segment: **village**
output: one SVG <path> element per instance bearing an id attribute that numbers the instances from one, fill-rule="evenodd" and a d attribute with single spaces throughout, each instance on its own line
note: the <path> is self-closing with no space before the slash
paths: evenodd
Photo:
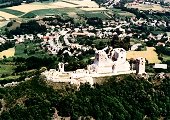
<path id="1" fill-rule="evenodd" d="M 170 89 L 170 16 L 170 4 L 167 0 L 163 1 L 159 0 L 133 0 L 129 1 L 123 0 L 32 0 L 0 0 L 0 120 L 58 120 L 154 120 L 166 120 L 170 119 L 170 105 L 169 101 Z"/>
<path id="2" fill-rule="evenodd" d="M 26 39 L 27 40 L 34 41 L 34 39 L 41 39 L 41 48 L 45 50 L 50 54 L 54 55 L 61 54 L 67 54 L 74 57 L 81 55 L 83 51 L 87 51 L 91 50 L 95 51 L 95 55 L 93 54 L 92 60 L 94 61 L 92 65 L 87 65 L 86 69 L 82 68 L 83 69 L 78 69 L 74 71 L 64 71 L 64 65 L 69 63 L 59 63 L 57 70 L 55 69 L 48 70 L 42 73 L 44 75 L 48 78 L 46 79 L 55 82 L 66 82 L 79 85 L 82 83 L 88 82 L 93 86 L 93 77 L 111 76 L 115 75 L 124 74 L 129 74 L 133 73 L 135 74 L 139 74 L 144 77 L 148 76 L 145 70 L 145 64 L 146 60 L 154 65 L 153 68 L 157 69 L 167 69 L 167 64 L 161 64 L 161 62 L 158 58 L 158 56 L 154 50 L 154 47 L 144 47 L 148 41 L 154 41 L 156 42 L 155 46 L 168 46 L 170 38 L 169 33 L 165 34 L 159 34 L 155 35 L 151 33 L 147 36 L 143 38 L 144 35 L 140 33 L 135 32 L 130 28 L 131 24 L 139 27 L 142 25 L 153 27 L 165 26 L 164 27 L 170 26 L 164 21 L 150 20 L 148 21 L 144 19 L 131 18 L 128 21 L 115 19 L 116 20 L 103 20 L 102 25 L 102 29 L 92 25 L 79 26 L 71 27 L 75 25 L 68 22 L 61 25 L 50 25 L 50 22 L 45 22 L 41 19 L 36 21 L 39 23 L 46 26 L 47 32 L 44 34 L 39 33 L 35 35 L 31 34 L 13 35 L 13 39 L 9 39 L 3 35 L 1 38 L 1 42 L 2 44 L 8 41 L 15 41 L 15 45 L 16 44 L 24 43 Z M 108 45 L 103 46 L 103 47 L 100 51 L 94 47 L 88 45 L 82 44 L 77 43 L 77 37 L 82 37 L 104 39 L 114 39 L 113 36 L 115 36 L 120 42 L 126 38 L 134 39 L 134 35 L 141 40 L 136 41 L 132 44 L 126 50 L 120 46 L 119 48 L 113 48 Z M 150 57 L 146 51 L 150 49 L 153 50 L 152 57 Z M 130 64 L 129 60 L 133 59 L 134 64 Z M 162 42 L 162 39 L 164 39 L 167 41 Z"/>
<path id="3" fill-rule="evenodd" d="M 138 18 L 134 16 L 130 18 L 123 19 L 118 17 L 114 17 L 108 20 L 106 19 L 94 19 L 88 18 L 91 23 L 86 20 L 87 24 L 81 24 L 77 25 L 70 21 L 64 22 L 60 22 L 55 20 L 56 15 L 50 14 L 43 16 L 37 16 L 35 20 L 40 26 L 45 26 L 46 32 L 33 34 L 22 33 L 18 34 L 13 34 L 10 38 L 5 35 L 0 35 L 0 44 L 3 45 L 6 43 L 12 42 L 17 45 L 23 44 L 28 41 L 40 40 L 40 48 L 48 53 L 48 54 L 56 56 L 62 56 L 60 61 L 55 69 L 49 69 L 42 73 L 42 74 L 46 76 L 47 80 L 50 80 L 54 82 L 66 82 L 79 85 L 82 83 L 89 82 L 92 86 L 94 77 L 110 76 L 122 74 L 135 74 L 147 78 L 148 76 L 147 72 L 154 71 L 158 69 L 166 71 L 169 65 L 162 59 L 169 59 L 163 57 L 168 55 L 162 55 L 162 53 L 157 53 L 156 48 L 162 47 L 167 48 L 169 47 L 170 39 L 170 32 L 159 32 L 159 30 L 165 31 L 163 28 L 169 28 L 170 23 L 164 20 Z M 67 69 L 70 63 L 63 57 L 69 56 L 77 59 L 84 54 L 90 51 L 94 53 L 92 55 L 90 52 L 90 65 L 89 62 L 77 68 L 71 69 Z M 1 58 L 12 57 L 15 53 L 15 48 L 10 49 L 9 56 L 7 50 L 2 53 Z M 128 6 L 135 6 L 141 4 L 148 4 L 150 3 L 139 1 L 135 1 L 132 3 L 127 3 L 129 4 L 125 7 L 129 8 Z M 21 24 L 17 19 L 15 20 L 11 20 L 11 24 L 9 28 L 16 24 Z M 97 6 L 89 6 L 88 7 L 97 8 Z M 114 6 L 120 1 L 115 1 Z M 148 33 L 148 30 L 153 31 Z M 64 66 L 67 66 L 65 71 Z M 105 2 L 104 6 L 107 4 Z"/>

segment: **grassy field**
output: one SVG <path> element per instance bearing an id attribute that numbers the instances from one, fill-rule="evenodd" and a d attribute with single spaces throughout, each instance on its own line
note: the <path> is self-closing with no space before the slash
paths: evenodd
<path id="1" fill-rule="evenodd" d="M 7 19 L 13 18 L 17 18 L 17 16 L 10 14 L 6 12 L 0 11 L 0 17 L 4 17 L 2 18 L 9 20 Z"/>
<path id="2" fill-rule="evenodd" d="M 147 47 L 146 49 L 148 50 L 144 51 L 127 51 L 127 59 L 135 58 L 142 57 L 146 58 L 147 59 L 149 63 L 160 63 L 161 62 L 158 58 L 158 56 L 156 52 L 155 53 L 155 48 L 153 47 Z"/>
<path id="3" fill-rule="evenodd" d="M 110 9 L 110 11 L 111 11 L 115 14 L 119 16 L 121 16 L 125 17 L 125 16 L 129 17 L 133 17 L 136 16 L 132 13 L 126 11 L 122 11 L 121 9 L 112 8 L 114 9 Z"/>
<path id="4" fill-rule="evenodd" d="M 145 10 L 143 11 L 148 10 L 159 11 L 163 11 L 166 10 L 159 5 L 157 4 L 150 5 L 146 4 L 142 4 L 130 5 L 128 2 L 125 6 L 128 8 L 136 8 L 140 10 Z"/>
<path id="5" fill-rule="evenodd" d="M 27 42 L 29 43 L 24 42 L 26 43 L 21 43 L 16 45 L 15 48 L 15 52 L 16 50 L 15 55 L 17 57 L 22 57 L 26 58 L 30 56 L 42 57 L 46 55 L 47 53 L 38 46 L 40 46 L 39 43 L 35 43 Z"/>
<path id="6" fill-rule="evenodd" d="M 10 76 L 2 78 L 0 78 L 0 81 L 4 80 L 7 81 L 12 81 L 17 79 L 21 76 L 18 75 L 16 76 Z"/>
<path id="7" fill-rule="evenodd" d="M 15 56 L 20 57 L 27 57 L 27 56 L 24 52 L 25 46 L 22 42 L 21 44 L 17 44 L 15 47 L 16 53 L 15 51 Z"/>
<path id="8" fill-rule="evenodd" d="M 53 15 L 68 16 L 69 13 L 73 13 L 74 11 L 75 14 L 80 13 L 84 13 L 82 10 L 73 8 L 64 8 L 66 9 L 62 8 L 57 8 L 59 9 L 44 9 L 36 10 L 29 12 L 22 16 L 22 18 L 33 18 L 37 16 Z"/>
<path id="9" fill-rule="evenodd" d="M 8 57 L 6 58 L 14 56 L 15 52 L 15 48 L 10 48 L 7 50 L 3 50 L 5 51 L 0 52 L 0 59 L 3 59 L 3 55 L 4 56 Z"/>
<path id="10" fill-rule="evenodd" d="M 82 17 L 87 18 L 97 17 L 103 19 L 109 19 L 112 17 L 106 14 L 106 13 L 102 11 L 103 12 L 85 12 L 80 14 L 79 12 L 78 15 Z"/>
<path id="11" fill-rule="evenodd" d="M 0 64 L 0 76 L 4 74 L 7 75 L 11 75 L 14 71 L 15 66 L 7 63 L 5 64 Z"/>
<path id="12" fill-rule="evenodd" d="M 83 8 L 85 6 L 88 8 L 99 8 L 99 6 L 96 2 L 92 1 L 63 1 L 61 0 L 61 1 L 42 3 L 38 2 L 27 4 L 21 4 L 23 5 L 9 7 L 8 9 L 20 11 L 26 13 L 36 10 L 45 9 L 50 9 L 65 8 L 75 8 L 75 9 L 79 7 L 79 8 Z"/>
<path id="13" fill-rule="evenodd" d="M 17 10 L 13 10 L 5 8 L 4 8 L 0 9 L 0 11 L 2 11 L 16 16 L 20 16 L 24 14 L 25 13 Z"/>
<path id="14" fill-rule="evenodd" d="M 31 12 L 27 13 L 20 17 L 23 18 L 35 18 L 37 15 Z"/>
<path id="15" fill-rule="evenodd" d="M 170 61 L 170 56 L 164 55 L 163 56 L 163 61 Z"/>
<path id="16" fill-rule="evenodd" d="M 37 16 L 43 16 L 49 14 L 56 15 L 60 15 L 60 13 L 54 9 L 39 9 L 41 10 L 36 10 L 29 12 L 21 17 L 24 18 L 35 18 Z"/>
<path id="17" fill-rule="evenodd" d="M 98 7 L 100 6 L 94 1 L 68 1 L 60 0 L 62 1 L 50 2 L 46 2 L 40 3 L 42 2 L 37 2 L 15 6 L 5 8 L 1 8 L 0 11 L 0 16 L 4 17 L 5 19 L 14 18 L 19 18 L 17 17 L 22 16 L 25 18 L 34 18 L 34 17 L 48 14 L 52 14 L 56 15 L 61 14 L 63 15 L 64 13 L 65 15 L 69 12 L 73 12 L 81 14 L 81 11 L 87 11 L 91 12 L 96 11 L 106 11 L 106 8 L 102 7 Z M 99 14 L 93 14 L 93 15 L 101 17 L 105 17 L 108 15 L 102 15 L 98 13 Z M 87 15 L 87 17 L 92 17 L 89 15 Z"/>

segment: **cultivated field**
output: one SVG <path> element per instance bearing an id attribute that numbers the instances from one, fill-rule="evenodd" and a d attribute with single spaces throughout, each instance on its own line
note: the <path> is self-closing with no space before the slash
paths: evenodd
<path id="1" fill-rule="evenodd" d="M 119 16 L 122 16 L 127 17 L 125 16 L 129 17 L 133 17 L 136 16 L 132 13 L 125 11 L 120 10 L 122 9 L 112 8 L 114 9 L 110 9 L 110 11 Z"/>
<path id="2" fill-rule="evenodd" d="M 17 18 L 17 16 L 10 14 L 6 12 L 0 11 L 0 17 L 2 17 L 6 19 L 15 18 Z"/>
<path id="3" fill-rule="evenodd" d="M 51 5 L 37 4 L 39 5 L 35 4 L 24 4 L 22 5 L 10 7 L 8 9 L 19 11 L 26 13 L 29 12 L 36 10 L 44 9 L 55 8 L 62 8 L 56 5 Z"/>
<path id="4" fill-rule="evenodd" d="M 108 10 L 106 8 L 102 7 L 98 8 L 80 8 L 81 10 L 88 11 L 103 11 Z"/>
<path id="5" fill-rule="evenodd" d="M 48 3 L 44 3 L 36 2 L 28 4 L 23 4 L 18 6 L 14 6 L 6 8 L 0 9 L 0 16 L 4 17 L 6 19 L 21 17 L 32 18 L 38 16 L 49 14 L 52 14 L 57 15 L 61 13 L 65 12 L 66 15 L 69 12 L 81 13 L 81 11 L 102 11 L 106 10 L 106 9 L 102 7 L 100 9 L 99 6 L 96 2 L 92 1 L 88 1 L 86 0 L 78 1 L 74 0 L 72 1 L 64 0 L 62 1 L 52 2 Z M 68 9 L 72 9 L 71 11 L 66 10 Z M 73 10 L 74 8 L 74 12 Z"/>
<path id="6" fill-rule="evenodd" d="M 160 63 L 161 62 L 158 58 L 158 56 L 156 52 L 155 53 L 155 48 L 153 47 L 147 47 L 147 50 L 145 51 L 127 51 L 127 59 L 129 59 L 134 58 L 134 59 L 139 57 L 143 57 L 147 59 L 149 63 Z"/>
<path id="7" fill-rule="evenodd" d="M 108 19 L 112 17 L 110 16 L 105 12 L 101 11 L 103 12 L 86 12 L 79 14 L 78 12 L 78 15 L 82 17 L 87 18 L 97 17 L 103 19 Z"/>
<path id="8" fill-rule="evenodd" d="M 100 9 L 99 6 L 96 2 L 92 1 L 82 1 L 72 0 L 74 1 L 65 0 L 61 1 L 47 3 L 44 3 L 36 2 L 28 4 L 24 4 L 16 6 L 0 9 L 0 16 L 1 16 L 6 19 L 22 17 L 20 18 L 34 18 L 38 16 L 43 16 L 47 14 L 60 15 L 66 14 L 67 16 L 71 12 L 75 14 L 79 13 L 80 14 L 86 11 L 88 12 L 93 11 L 105 11 L 106 9 L 102 7 Z M 104 14 L 103 16 L 105 16 Z"/>
<path id="9" fill-rule="evenodd" d="M 1 9 L 0 10 L 0 11 L 8 13 L 16 16 L 20 16 L 24 14 L 25 13 L 17 10 L 14 10 L 3 8 Z"/>
<path id="10" fill-rule="evenodd" d="M 136 8 L 140 10 L 147 10 L 160 11 L 164 11 L 165 9 L 160 6 L 161 5 L 155 4 L 151 5 L 145 4 L 137 4 L 129 3 L 125 5 L 127 8 Z"/>
<path id="11" fill-rule="evenodd" d="M 0 59 L 3 59 L 3 56 L 10 57 L 14 56 L 15 52 L 15 48 L 10 48 L 7 50 L 3 50 L 5 51 L 0 52 Z"/>
<path id="12" fill-rule="evenodd" d="M 96 2 L 87 0 L 82 1 L 84 0 L 80 1 L 76 0 L 74 1 L 69 1 L 69 3 L 71 3 L 75 5 L 77 5 L 77 7 L 82 7 L 95 8 L 99 8 L 99 6 Z"/>
<path id="13" fill-rule="evenodd" d="M 26 13 L 36 10 L 44 9 L 48 9 L 52 8 L 50 9 L 59 8 L 78 8 L 86 6 L 88 8 L 99 8 L 99 5 L 93 1 L 58 1 L 58 2 L 43 4 L 44 3 L 40 4 L 42 3 L 37 4 L 33 3 L 34 4 L 25 4 L 17 6 L 9 7 L 8 9 L 19 11 Z"/>

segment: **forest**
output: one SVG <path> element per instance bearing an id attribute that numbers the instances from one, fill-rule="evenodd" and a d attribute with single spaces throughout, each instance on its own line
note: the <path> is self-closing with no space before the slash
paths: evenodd
<path id="1" fill-rule="evenodd" d="M 144 119 L 151 120 L 163 119 L 166 120 L 170 119 L 170 80 L 167 76 L 163 79 L 159 79 L 150 78 L 147 80 L 140 78 L 138 78 L 133 75 L 127 75 L 115 76 L 108 79 L 102 84 L 94 84 L 92 87 L 88 84 L 82 84 L 79 89 L 76 89 L 67 85 L 62 89 L 53 89 L 53 86 L 49 85 L 42 75 L 41 77 L 38 72 L 35 77 L 14 87 L 0 88 L 0 99 L 4 101 L 4 103 L 0 105 L 3 111 L 0 116 L 0 120 L 34 120 L 50 120 L 53 116 L 55 109 L 58 111 L 59 116 L 67 117 L 71 117 L 72 120 L 77 120 L 81 116 L 90 116 L 97 120 L 135 120 L 140 120 Z"/>

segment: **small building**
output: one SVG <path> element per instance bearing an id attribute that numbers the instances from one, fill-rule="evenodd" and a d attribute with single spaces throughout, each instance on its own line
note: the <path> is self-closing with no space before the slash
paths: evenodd
<path id="1" fill-rule="evenodd" d="M 165 44 L 166 43 L 159 42 L 155 45 L 158 46 L 163 46 L 164 48 Z"/>
<path id="2" fill-rule="evenodd" d="M 167 64 L 155 64 L 153 67 L 153 68 L 158 69 L 167 69 Z"/>
<path id="3" fill-rule="evenodd" d="M 142 47 L 142 44 L 138 43 L 139 44 L 135 44 L 131 46 L 131 50 L 133 51 L 137 50 L 141 45 Z"/>

